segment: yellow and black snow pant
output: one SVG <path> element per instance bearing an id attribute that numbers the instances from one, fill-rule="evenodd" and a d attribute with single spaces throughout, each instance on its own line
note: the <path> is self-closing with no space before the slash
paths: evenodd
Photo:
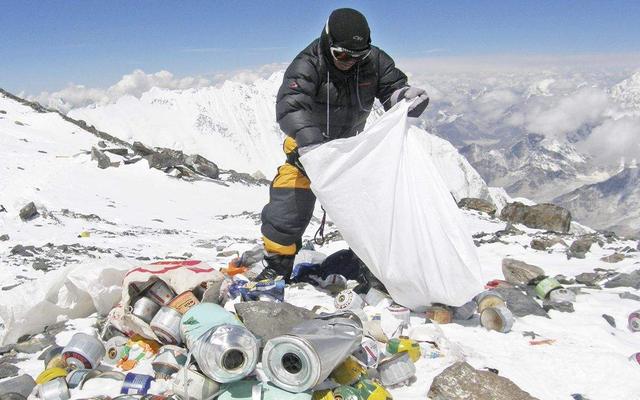
<path id="1" fill-rule="evenodd" d="M 271 183 L 269 203 L 262 209 L 262 232 L 265 250 L 269 253 L 291 256 L 295 255 L 302 245 L 302 236 L 312 217 L 316 198 L 310 188 L 310 181 L 303 171 L 297 166 L 297 144 L 293 138 L 287 137 L 284 142 L 283 149 L 287 157 L 287 162 L 278 168 L 277 174 Z"/>

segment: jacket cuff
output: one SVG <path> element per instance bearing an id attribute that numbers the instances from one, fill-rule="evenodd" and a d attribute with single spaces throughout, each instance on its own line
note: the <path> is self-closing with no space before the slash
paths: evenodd
<path id="1" fill-rule="evenodd" d="M 325 138 L 322 132 L 317 128 L 305 128 L 297 132 L 295 139 L 298 147 L 302 147 L 314 144 L 318 144 L 324 142 Z"/>

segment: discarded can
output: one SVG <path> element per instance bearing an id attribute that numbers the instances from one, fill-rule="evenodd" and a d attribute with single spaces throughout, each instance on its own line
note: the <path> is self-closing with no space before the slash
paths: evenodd
<path id="1" fill-rule="evenodd" d="M 396 354 L 402 352 L 407 352 L 412 362 L 416 362 L 421 356 L 421 351 L 420 346 L 418 342 L 406 336 L 401 336 L 399 337 L 390 339 L 386 346 L 386 351 L 390 354 Z"/>
<path id="2" fill-rule="evenodd" d="M 193 307 L 181 318 L 180 331 L 183 338 L 203 373 L 218 383 L 227 383 L 242 379 L 255 369 L 259 350 L 258 340 L 234 315 L 217 304 L 209 303 L 202 303 Z"/>
<path id="3" fill-rule="evenodd" d="M 82 384 L 87 380 L 97 376 L 101 373 L 94 369 L 77 369 L 70 372 L 66 377 L 67 384 L 68 388 L 73 389 L 77 387 L 81 387 Z"/>
<path id="4" fill-rule="evenodd" d="M 340 386 L 332 390 L 335 400 L 361 400 L 358 390 L 352 387 L 348 386 Z"/>
<path id="5" fill-rule="evenodd" d="M 179 312 L 172 308 L 163 306 L 150 323 L 150 327 L 162 343 L 176 345 L 181 344 L 180 327 L 180 323 L 182 316 Z"/>
<path id="6" fill-rule="evenodd" d="M 426 314 L 426 318 L 427 322 L 432 321 L 436 322 L 440 324 L 449 324 L 452 320 L 452 313 L 450 309 L 446 307 L 442 306 L 431 306 L 427 307 Z"/>
<path id="7" fill-rule="evenodd" d="M 340 364 L 332 371 L 330 377 L 339 384 L 344 385 L 350 385 L 358 381 L 363 374 L 366 374 L 366 369 L 359 363 L 357 359 L 352 356 L 349 356 Z"/>
<path id="8" fill-rule="evenodd" d="M 298 393 L 293 393 L 282 390 L 271 383 L 265 383 L 255 380 L 241 380 L 224 386 L 220 394 L 216 399 L 219 400 L 251 400 L 255 399 L 266 400 L 311 400 L 312 397 L 310 392 Z"/>
<path id="9" fill-rule="evenodd" d="M 106 351 L 103 361 L 106 365 L 115 366 L 125 355 L 125 349 L 129 339 L 123 336 L 114 336 L 105 343 Z"/>
<path id="10" fill-rule="evenodd" d="M 365 400 L 391 400 L 394 398 L 392 396 L 381 384 L 374 380 L 368 379 L 361 379 L 352 386 L 359 392 L 360 399 Z"/>
<path id="11" fill-rule="evenodd" d="M 294 327 L 289 334 L 270 339 L 265 345 L 262 356 L 262 368 L 269 380 L 282 389 L 297 393 L 305 391 L 324 381 L 330 374 L 345 358 L 359 347 L 362 341 L 362 326 L 360 321 L 337 317 L 332 317 L 326 320 L 318 319 L 304 321 Z"/>
<path id="12" fill-rule="evenodd" d="M 150 323 L 154 316 L 159 310 L 161 306 L 160 306 L 150 299 L 146 297 L 141 297 L 134 303 L 132 313 L 134 315 L 141 319 L 147 323 Z"/>
<path id="13" fill-rule="evenodd" d="M 192 291 L 187 291 L 182 293 L 177 296 L 169 303 L 169 307 L 173 308 L 181 314 L 185 313 L 192 307 L 200 303 Z"/>
<path id="14" fill-rule="evenodd" d="M 16 393 L 20 395 L 25 398 L 29 396 L 35 387 L 36 383 L 30 375 L 25 374 L 20 376 L 0 381 L 0 394 L 11 393 Z"/>
<path id="15" fill-rule="evenodd" d="M 504 306 L 505 302 L 502 296 L 497 292 L 490 290 L 489 291 L 485 291 L 476 296 L 475 300 L 478 306 L 477 309 L 480 314 L 488 307 Z"/>
<path id="16" fill-rule="evenodd" d="M 640 332 L 640 310 L 631 313 L 628 318 L 628 325 L 630 330 L 634 332 Z"/>
<path id="17" fill-rule="evenodd" d="M 467 320 L 472 318 L 475 313 L 477 309 L 477 303 L 474 301 L 469 301 L 461 306 L 453 308 L 453 316 L 452 316 L 454 320 Z"/>
<path id="18" fill-rule="evenodd" d="M 361 343 L 359 348 L 352 355 L 361 363 L 368 368 L 376 368 L 379 361 L 380 353 L 378 342 L 372 338 L 368 337 L 364 337 Z"/>
<path id="19" fill-rule="evenodd" d="M 152 301 L 161 306 L 167 306 L 175 296 L 175 294 L 171 288 L 163 281 L 158 279 L 145 291 L 145 296 L 151 299 Z"/>
<path id="20" fill-rule="evenodd" d="M 374 288 L 370 288 L 365 297 L 366 303 L 370 305 L 375 307 L 379 306 L 384 307 L 388 307 L 393 304 L 393 300 L 385 293 L 379 290 Z"/>
<path id="21" fill-rule="evenodd" d="M 150 279 L 150 280 L 143 282 L 132 282 L 129 284 L 129 288 L 133 291 L 132 295 L 139 295 L 156 282 L 156 279 Z"/>
<path id="22" fill-rule="evenodd" d="M 509 332 L 514 322 L 514 317 L 510 310 L 504 306 L 497 307 L 491 307 L 484 309 L 480 317 L 480 321 L 482 326 L 489 330 L 493 330 L 504 333 Z"/>
<path id="23" fill-rule="evenodd" d="M 313 392 L 312 396 L 312 400 L 335 400 L 332 390 L 326 389 L 322 390 L 318 390 Z"/>
<path id="24" fill-rule="evenodd" d="M 61 377 L 63 378 L 67 376 L 68 372 L 65 368 L 56 367 L 52 368 L 49 368 L 40 373 L 36 378 L 35 382 L 38 384 L 42 384 Z"/>
<path id="25" fill-rule="evenodd" d="M 61 355 L 69 367 L 74 368 L 81 368 L 92 369 L 98 366 L 106 351 L 105 348 L 100 340 L 90 335 L 82 333 L 75 333 L 71 340 L 64 348 Z"/>
<path id="26" fill-rule="evenodd" d="M 361 309 L 364 305 L 364 300 L 356 293 L 352 289 L 347 289 L 340 292 L 336 297 L 334 302 L 335 308 L 339 310 L 356 309 Z"/>
<path id="27" fill-rule="evenodd" d="M 409 326 L 410 322 L 410 310 L 406 307 L 395 304 L 388 306 L 387 309 L 395 319 L 399 320 L 403 322 L 405 327 Z"/>
<path id="28" fill-rule="evenodd" d="M 380 379 L 383 385 L 387 387 L 397 385 L 406 382 L 415 375 L 416 369 L 407 352 L 399 352 L 381 361 L 377 369 L 380 375 Z"/>
<path id="29" fill-rule="evenodd" d="M 141 374 L 133 373 L 129 372 L 125 377 L 120 393 L 123 394 L 135 395 L 146 394 L 150 387 L 151 383 L 154 379 L 152 376 Z"/>
<path id="30" fill-rule="evenodd" d="M 67 384 L 64 378 L 57 378 L 40 385 L 38 392 L 38 397 L 43 400 L 67 400 L 71 397 L 68 389 Z"/>
<path id="31" fill-rule="evenodd" d="M 182 367 L 175 376 L 172 387 L 174 393 L 184 400 L 198 400 L 210 398 L 212 396 L 220 390 L 220 385 L 204 375 L 190 368 Z"/>
<path id="32" fill-rule="evenodd" d="M 178 371 L 180 367 L 186 364 L 187 358 L 187 352 L 178 346 L 168 345 L 162 347 L 152 363 L 152 367 L 155 373 L 157 379 L 167 379 Z"/>
<path id="33" fill-rule="evenodd" d="M 553 302 L 575 302 L 576 298 L 576 294 L 572 291 L 564 288 L 553 289 L 549 294 L 549 299 Z"/>
<path id="34" fill-rule="evenodd" d="M 634 362 L 636 365 L 640 366 L 640 352 L 636 353 L 635 353 L 629 357 L 629 360 Z"/>
<path id="35" fill-rule="evenodd" d="M 545 299 L 550 292 L 555 289 L 562 288 L 561 284 L 554 278 L 548 277 L 538 283 L 535 287 L 535 291 L 540 299 Z"/>

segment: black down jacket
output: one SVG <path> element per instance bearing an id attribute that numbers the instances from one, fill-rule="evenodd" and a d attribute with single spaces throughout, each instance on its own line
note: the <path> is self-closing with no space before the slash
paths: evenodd
<path id="1" fill-rule="evenodd" d="M 389 98 L 394 91 L 407 85 L 407 76 L 396 67 L 392 58 L 379 48 L 372 46 L 372 50 L 368 57 L 347 71 L 341 71 L 335 67 L 331 59 L 327 37 L 323 31 L 322 36 L 314 41 L 295 58 L 287 69 L 277 96 L 276 112 L 277 120 L 283 132 L 295 139 L 299 147 L 322 142 L 328 140 L 353 136 L 363 129 L 376 97 L 382 102 L 386 110 L 390 109 Z M 330 113 L 327 117 L 327 107 Z"/>

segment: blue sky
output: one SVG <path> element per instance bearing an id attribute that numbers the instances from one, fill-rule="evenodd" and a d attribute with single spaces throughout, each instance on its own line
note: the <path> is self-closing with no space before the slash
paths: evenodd
<path id="1" fill-rule="evenodd" d="M 108 1 L 79 0 L 56 1 L 0 0 L 0 86 L 15 92 L 35 93 L 61 89 L 70 83 L 107 87 L 135 69 L 141 69 L 149 73 L 165 69 L 178 76 L 203 75 L 266 64 L 287 62 L 320 33 L 324 22 L 332 9 L 346 6 L 358 9 L 366 15 L 372 29 L 373 42 L 395 57 L 440 57 L 537 54 L 640 53 L 640 1 L 539 1 L 305 1 L 301 0 L 263 1 Z"/>

